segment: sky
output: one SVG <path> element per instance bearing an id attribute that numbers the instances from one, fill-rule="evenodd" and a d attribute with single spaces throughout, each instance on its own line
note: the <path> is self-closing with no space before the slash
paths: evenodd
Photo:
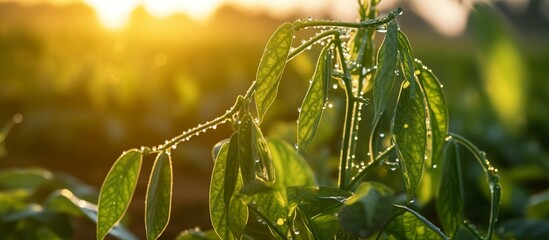
<path id="1" fill-rule="evenodd" d="M 351 0 L 244 0 L 123 0 L 0 0 L 1 1 L 15 1 L 28 4 L 47 2 L 58 4 L 63 4 L 78 1 L 83 1 L 94 9 L 103 25 L 110 29 L 117 29 L 123 27 L 127 22 L 132 11 L 137 7 L 142 5 L 151 15 L 158 17 L 165 17 L 175 13 L 184 13 L 197 21 L 207 21 L 209 16 L 224 4 L 231 4 L 249 11 L 266 12 L 276 17 L 284 17 L 292 13 L 301 12 L 313 17 L 322 15 L 322 13 L 328 11 L 332 17 L 346 21 L 354 21 L 357 15 L 356 10 L 356 1 Z M 473 2 L 482 0 L 438 0 L 434 1 L 416 0 L 401 1 L 397 0 L 382 0 L 380 6 L 381 11 L 388 11 L 397 8 L 399 4 L 405 3 L 419 16 L 431 24 L 433 28 L 443 35 L 451 37 L 457 36 L 464 31 L 470 7 Z M 506 2 L 515 9 L 525 8 L 530 0 L 498 0 Z M 547 12 L 549 13 L 549 0 L 544 3 Z"/>

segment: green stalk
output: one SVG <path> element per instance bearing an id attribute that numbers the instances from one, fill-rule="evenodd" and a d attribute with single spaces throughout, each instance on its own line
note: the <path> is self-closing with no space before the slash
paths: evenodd
<path id="1" fill-rule="evenodd" d="M 313 45 L 316 42 L 331 35 L 336 35 L 341 33 L 337 30 L 330 30 L 328 31 L 324 31 L 313 37 L 292 51 L 290 53 L 288 56 L 287 61 L 289 61 L 309 47 Z"/>
<path id="2" fill-rule="evenodd" d="M 374 164 L 372 163 L 377 162 L 378 162 L 384 159 L 390 155 L 395 149 L 395 145 L 391 145 L 374 160 L 366 165 L 366 168 L 364 169 L 353 178 L 350 184 L 350 185 L 349 189 L 353 189 L 364 179 L 366 175 Z"/>
<path id="3" fill-rule="evenodd" d="M 375 19 L 370 19 L 363 21 L 354 23 L 348 22 L 342 22 L 321 20 L 305 21 L 298 21 L 294 22 L 294 29 L 299 30 L 308 28 L 313 27 L 333 27 L 356 28 L 371 28 L 383 25 L 389 22 L 394 19 L 398 16 L 402 14 L 402 9 L 398 8 L 397 10 L 390 12 L 387 16 Z"/>
<path id="4" fill-rule="evenodd" d="M 446 240 L 446 239 L 449 240 L 450 238 L 445 235 L 441 230 L 428 220 L 420 214 L 412 209 L 406 206 L 394 204 L 393 206 L 397 208 L 399 208 L 409 212 L 415 216 L 421 221 L 428 227 L 436 233 L 441 237 Z"/>
<path id="5" fill-rule="evenodd" d="M 490 212 L 489 226 L 488 230 L 484 239 L 491 239 L 492 234 L 496 224 L 499 211 L 499 207 L 501 195 L 501 187 L 499 181 L 499 176 L 498 172 L 489 162 L 483 152 L 478 149 L 474 144 L 465 138 L 459 135 L 450 132 L 451 139 L 459 143 L 470 151 L 473 155 L 478 161 L 486 174 L 489 184 L 491 194 L 491 198 L 490 205 L 491 205 Z"/>
<path id="6" fill-rule="evenodd" d="M 353 94 L 351 81 L 352 81 L 348 67 L 345 61 L 344 52 L 339 34 L 335 38 L 335 44 L 338 50 L 342 71 L 343 69 L 343 81 L 345 86 L 344 90 L 346 95 L 346 104 L 344 128 L 343 132 L 341 153 L 340 155 L 339 176 L 339 180 L 338 184 L 341 189 L 349 190 L 350 177 L 352 170 L 352 161 L 351 157 L 353 145 L 356 141 L 353 139 L 354 131 L 354 121 L 356 120 L 357 110 L 356 112 L 357 106 L 355 97 Z"/>

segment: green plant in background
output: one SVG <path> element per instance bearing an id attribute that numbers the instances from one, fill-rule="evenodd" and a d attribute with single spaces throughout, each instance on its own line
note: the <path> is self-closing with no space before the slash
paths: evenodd
<path id="1" fill-rule="evenodd" d="M 0 235 L 4 239 L 69 239 L 74 236 L 75 228 L 73 220 L 77 218 L 85 218 L 93 222 L 97 222 L 97 205 L 92 203 L 98 196 L 97 190 L 81 182 L 72 176 L 60 173 L 56 173 L 40 168 L 13 168 L 0 171 Z M 11 120 L 5 125 L 0 133 L 0 159 L 6 155 L 4 141 L 13 127 L 22 122 L 23 118 L 22 114 L 15 114 Z M 133 234 L 120 224 L 112 229 L 110 234 L 116 237 L 124 239 L 137 239 Z"/>
<path id="2" fill-rule="evenodd" d="M 100 191 L 97 213 L 97 239 L 103 239 L 122 219 L 133 197 L 144 156 L 154 154 L 156 158 L 149 178 L 145 204 L 145 226 L 148 239 L 156 239 L 161 235 L 169 220 L 171 208 L 172 170 L 170 151 L 190 138 L 229 122 L 234 131 L 229 140 L 220 142 L 213 150 L 215 162 L 210 188 L 210 215 L 213 227 L 211 231 L 190 230 L 182 233 L 178 239 L 335 239 L 358 239 L 370 237 L 397 239 L 446 239 L 466 234 L 482 239 L 492 238 L 497 220 L 501 191 L 497 170 L 490 165 L 484 153 L 466 139 L 448 131 L 448 111 L 441 84 L 430 69 L 414 57 L 408 38 L 399 28 L 396 18 L 403 12 L 399 9 L 383 17 L 377 17 L 376 1 L 359 2 L 360 22 L 343 22 L 306 19 L 280 25 L 268 42 L 259 65 L 256 80 L 244 96 L 238 96 L 235 103 L 224 115 L 187 131 L 161 145 L 128 150 L 119 157 L 107 175 Z M 297 122 L 297 142 L 294 146 L 286 141 L 264 137 L 260 127 L 269 108 L 275 100 L 286 63 L 314 45 L 322 46 L 310 84 L 299 111 Z M 316 174 L 309 166 L 305 158 L 317 131 L 322 128 L 322 114 L 333 105 L 328 100 L 341 92 L 345 99 L 337 183 L 333 185 L 318 186 Z M 465 216 L 464 194 L 460 164 L 460 148 L 468 150 L 484 171 L 491 201 L 485 229 L 481 230 L 468 222 Z M 379 165 L 400 169 L 404 188 L 393 187 L 370 176 Z M 419 191 L 435 196 L 439 228 L 416 208 Z M 293 43 L 295 35 L 304 30 L 317 32 L 314 36 L 294 47 Z M 380 126 L 391 126 L 386 135 L 391 140 L 387 143 L 379 142 Z M 374 40 L 378 31 L 384 33 L 383 43 L 377 48 Z M 394 98 L 393 90 L 399 88 L 394 111 L 387 109 Z M 371 98 L 373 102 L 373 116 L 365 116 Z M 369 129 L 369 133 L 363 134 L 363 129 Z"/>
<path id="3" fill-rule="evenodd" d="M 69 239 L 73 237 L 75 232 L 75 225 L 73 221 L 77 218 L 84 218 L 93 222 L 97 222 L 97 206 L 92 203 L 97 197 L 97 191 L 91 187 L 66 174 L 54 173 L 44 169 L 34 168 L 26 169 L 7 169 L 0 171 L 0 235 L 4 239 Z M 119 224 L 109 234 L 122 239 L 137 239 L 133 234 Z"/>
<path id="4" fill-rule="evenodd" d="M 9 134 L 9 133 L 14 126 L 21 123 L 23 120 L 23 116 L 20 114 L 15 114 L 10 121 L 3 126 L 3 127 L 0 131 L 0 159 L 6 156 L 5 140 Z"/>

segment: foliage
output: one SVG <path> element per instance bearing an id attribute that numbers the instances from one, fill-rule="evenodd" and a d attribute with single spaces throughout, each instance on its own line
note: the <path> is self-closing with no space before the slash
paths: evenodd
<path id="1" fill-rule="evenodd" d="M 124 215 L 132 198 L 144 155 L 157 154 L 150 178 L 146 199 L 146 223 L 147 239 L 157 239 L 167 224 L 170 216 L 172 183 L 171 150 L 190 138 L 224 123 L 231 123 L 234 132 L 229 140 L 219 144 L 214 151 L 215 162 L 210 189 L 210 215 L 215 234 L 193 230 L 181 234 L 177 239 L 239 239 L 243 238 L 266 239 L 359 239 L 374 236 L 393 239 L 445 239 L 456 236 L 462 231 L 469 231 L 479 238 L 492 238 L 499 211 L 501 189 L 497 170 L 491 166 L 483 152 L 465 138 L 448 131 L 448 112 L 441 84 L 429 68 L 415 58 L 407 37 L 399 28 L 396 18 L 402 13 L 401 8 L 378 19 L 376 8 L 377 1 L 360 2 L 360 22 L 338 22 L 308 19 L 282 24 L 268 42 L 259 65 L 256 79 L 244 96 L 238 96 L 235 104 L 222 116 L 189 130 L 158 146 L 133 149 L 123 153 L 114 164 L 104 181 L 99 197 L 97 221 L 97 238 L 101 239 L 116 226 Z M 323 46 L 315 71 L 299 112 L 296 149 L 284 141 L 265 137 L 260 127 L 270 107 L 275 100 L 286 63 L 299 54 L 317 44 Z M 337 185 L 319 186 L 314 173 L 306 160 L 308 147 L 314 140 L 315 133 L 322 128 L 321 120 L 330 98 L 340 90 L 345 96 L 345 100 Z M 491 201 L 486 229 L 480 230 L 465 223 L 462 183 L 458 145 L 470 152 L 485 174 Z M 442 230 L 414 209 L 418 204 L 416 200 L 421 181 L 437 181 L 441 183 L 436 193 L 436 207 Z M 368 173 L 381 164 L 400 169 L 404 187 L 403 191 L 370 179 Z M 390 145 L 383 148 L 373 137 L 382 123 L 390 125 Z M 292 48 L 294 35 L 306 29 L 319 31 L 311 38 Z M 372 121 L 364 121 L 362 114 L 369 103 L 369 95 L 374 99 Z M 394 96 L 392 92 L 395 85 L 400 87 L 393 114 L 386 110 Z M 385 32 L 383 42 L 375 54 L 376 32 Z M 372 124 L 368 137 L 359 134 L 359 128 Z M 442 169 L 442 178 L 431 177 L 436 171 L 427 169 Z M 368 153 L 359 155 L 358 147 L 369 146 Z"/>
<path id="2" fill-rule="evenodd" d="M 0 236 L 5 239 L 69 239 L 74 235 L 75 231 L 73 220 L 77 218 L 83 218 L 93 222 L 97 222 L 97 205 L 90 202 L 97 198 L 97 192 L 89 186 L 82 183 L 70 176 L 59 173 L 55 174 L 47 170 L 35 168 L 27 169 L 7 169 L 0 171 Z M 123 239 L 138 239 L 123 226 L 119 225 L 109 233 L 113 236 Z"/>

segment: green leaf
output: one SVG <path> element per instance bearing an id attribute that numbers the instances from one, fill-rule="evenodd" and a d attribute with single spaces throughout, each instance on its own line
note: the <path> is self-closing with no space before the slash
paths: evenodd
<path id="1" fill-rule="evenodd" d="M 248 207 L 260 220 L 260 221 L 268 226 L 272 233 L 281 238 L 286 239 L 290 230 L 289 225 L 290 223 L 288 217 L 290 214 L 287 202 L 287 198 L 284 177 L 284 167 L 281 159 L 281 155 L 288 154 L 283 150 L 279 150 L 277 145 L 270 140 L 267 143 L 268 150 L 273 149 L 277 153 L 270 153 L 272 157 L 270 159 L 275 171 L 273 172 L 274 176 L 279 181 L 269 182 L 263 181 L 259 179 L 245 183 L 240 193 L 243 193 L 241 200 L 246 203 Z"/>
<path id="2" fill-rule="evenodd" d="M 245 184 L 252 181 L 259 180 L 259 181 L 274 182 L 275 178 L 274 167 L 273 169 L 271 158 L 267 144 L 260 130 L 252 119 L 250 114 L 245 114 L 245 115 L 240 122 L 238 129 L 238 158 L 241 171 L 243 178 Z"/>
<path id="3" fill-rule="evenodd" d="M 448 120 L 449 122 L 447 103 L 442 89 L 442 85 L 430 69 L 423 65 L 420 61 L 416 61 L 416 68 L 415 72 L 427 100 L 427 106 L 429 110 L 430 126 L 432 146 L 432 156 L 427 156 L 432 158 L 432 164 L 438 164 L 441 160 L 443 148 L 446 141 L 445 140 L 448 135 Z"/>
<path id="4" fill-rule="evenodd" d="M 374 124 L 378 121 L 384 111 L 387 101 L 394 83 L 398 52 L 397 37 L 397 33 L 398 29 L 397 25 L 393 20 L 387 24 L 387 33 L 381 46 L 378 53 L 377 66 L 378 68 L 375 75 L 373 85 L 374 111 L 375 109 Z"/>
<path id="5" fill-rule="evenodd" d="M 238 158 L 239 149 L 238 132 L 235 132 L 231 137 L 229 143 L 228 148 L 229 146 L 228 152 L 226 157 L 227 159 L 225 166 L 223 186 L 223 197 L 225 206 L 229 206 L 235 192 L 236 186 L 239 180 L 239 156 Z"/>
<path id="6" fill-rule="evenodd" d="M 459 157 L 459 152 L 455 143 L 447 146 L 446 158 L 442 165 L 442 173 L 436 199 L 436 204 L 437 214 L 445 233 L 451 238 L 453 238 L 457 232 L 464 219 L 464 203 L 463 186 L 461 180 L 461 173 Z"/>
<path id="7" fill-rule="evenodd" d="M 300 186 L 311 186 L 316 185 L 316 182 L 314 174 L 312 170 L 306 161 L 300 155 L 296 153 L 292 146 L 286 142 L 275 139 L 268 139 L 268 144 L 271 154 L 274 163 L 280 166 L 280 171 L 277 167 L 276 175 L 277 173 L 277 179 L 281 179 L 280 183 L 285 187 Z"/>
<path id="8" fill-rule="evenodd" d="M 404 81 L 401 87 L 401 90 L 395 112 L 393 127 L 393 139 L 395 143 L 400 161 L 400 167 L 402 171 L 407 192 L 408 200 L 413 200 L 416 189 L 422 175 L 426 149 L 427 132 L 426 123 L 426 116 L 423 95 L 420 88 L 411 89 L 407 81 Z M 411 92 L 415 89 L 415 93 Z"/>
<path id="9" fill-rule="evenodd" d="M 83 216 L 96 223 L 98 219 L 97 212 L 97 205 L 94 204 L 81 199 L 67 189 L 62 189 L 54 192 L 47 198 L 44 204 L 44 208 L 48 211 L 53 212 L 63 213 L 67 214 L 71 216 Z M 120 239 L 130 240 L 137 239 L 132 233 L 121 224 L 117 224 L 109 233 L 110 235 Z"/>
<path id="10" fill-rule="evenodd" d="M 343 229 L 361 238 L 365 238 L 378 231 L 386 224 L 390 217 L 393 207 L 393 190 L 381 183 L 375 182 L 365 182 L 358 187 L 354 195 L 349 198 L 340 209 L 338 216 L 339 221 Z"/>
<path id="11" fill-rule="evenodd" d="M 45 186 L 51 185 L 53 180 L 55 177 L 53 173 L 47 170 L 42 169 L 38 168 L 31 168 L 27 169 L 10 169 L 4 170 L 0 172 L 0 188 L 11 189 L 15 189 L 20 188 L 24 189 L 35 190 Z"/>
<path id="12" fill-rule="evenodd" d="M 301 219 L 307 224 L 307 229 L 298 229 L 299 232 L 310 231 L 314 238 L 315 239 L 333 239 L 336 234 L 341 228 L 341 227 L 336 217 L 340 207 L 346 199 L 352 195 L 350 192 L 338 188 L 318 187 L 291 187 L 287 189 L 289 208 L 297 208 L 299 214 L 305 216 Z"/>
<path id="13" fill-rule="evenodd" d="M 113 165 L 106 177 L 101 188 L 99 197 L 98 210 L 97 239 L 103 239 L 106 235 L 123 217 L 129 205 L 135 189 L 137 182 L 142 162 L 142 153 L 136 149 L 132 149 L 122 154 Z"/>
<path id="14" fill-rule="evenodd" d="M 220 239 L 213 230 L 203 231 L 202 232 L 199 228 L 195 228 L 195 229 L 186 230 L 180 233 L 175 239 L 178 240 L 216 240 Z"/>
<path id="15" fill-rule="evenodd" d="M 444 239 L 416 216 L 408 211 L 404 211 L 395 217 L 388 225 L 385 229 L 385 233 L 387 233 L 392 239 L 413 240 L 417 239 L 421 240 L 425 239 L 432 240 Z"/>
<path id="16" fill-rule="evenodd" d="M 222 145 L 229 142 L 230 140 L 230 138 L 226 138 L 228 139 L 224 139 L 215 144 L 211 152 L 212 156 L 212 160 L 214 161 L 218 158 L 217 157 Z"/>
<path id="17" fill-rule="evenodd" d="M 297 139 L 298 149 L 299 152 L 304 153 L 314 135 L 319 124 L 324 111 L 327 97 L 327 86 L 329 86 L 331 75 L 331 62 L 330 45 L 327 45 L 322 51 L 318 59 L 315 72 L 306 95 L 301 106 L 298 121 Z"/>
<path id="18" fill-rule="evenodd" d="M 231 197 L 228 204 L 225 199 L 227 187 L 223 184 L 218 183 L 225 183 L 226 177 L 226 170 L 228 167 L 229 162 L 239 161 L 238 160 L 237 156 L 231 148 L 237 147 L 238 139 L 238 134 L 233 134 L 230 143 L 223 144 L 217 156 L 213 170 L 210 187 L 209 202 L 210 216 L 213 227 L 220 239 L 239 239 L 243 232 L 248 216 L 248 211 L 243 203 Z M 235 180 L 233 191 L 239 191 L 242 186 L 242 179 L 238 177 Z"/>
<path id="19" fill-rule="evenodd" d="M 414 64 L 414 55 L 410 44 L 407 37 L 403 32 L 399 30 L 398 33 L 398 45 L 400 60 L 400 64 L 402 72 L 405 77 L 410 83 L 412 89 L 415 88 L 415 82 L 414 71 L 415 73 Z"/>
<path id="20" fill-rule="evenodd" d="M 539 219 L 549 219 L 549 190 L 546 190 L 539 193 L 534 194 L 528 197 L 527 202 L 525 206 L 526 211 L 526 216 L 530 218 Z"/>
<path id="21" fill-rule="evenodd" d="M 262 221 L 268 225 L 271 230 L 278 238 L 287 239 L 289 235 L 290 228 L 289 215 L 290 217 L 285 191 L 276 190 L 274 191 L 264 192 L 258 193 L 250 197 L 246 202 L 248 202 L 248 208 L 256 214 Z"/>
<path id="22" fill-rule="evenodd" d="M 171 158 L 170 154 L 164 151 L 159 153 L 154 163 L 148 185 L 145 202 L 145 226 L 147 235 L 147 239 L 157 239 L 165 229 L 168 223 L 170 217 L 171 209 L 172 192 L 173 178 Z"/>
<path id="23" fill-rule="evenodd" d="M 292 214 L 288 202 L 286 188 L 293 186 L 314 186 L 316 183 L 313 172 L 303 158 L 287 143 L 283 141 L 273 139 L 269 139 L 267 142 L 273 165 L 275 167 L 276 181 L 272 183 L 259 180 L 251 181 L 245 184 L 241 192 L 246 195 L 243 199 L 251 210 L 266 224 L 267 224 L 274 234 L 281 238 L 287 238 L 290 233 L 290 227 L 293 219 L 289 218 Z"/>
<path id="24" fill-rule="evenodd" d="M 261 122 L 266 112 L 276 97 L 280 80 L 284 70 L 289 52 L 292 43 L 294 31 L 291 23 L 284 23 L 277 29 L 268 42 L 261 59 L 259 65 L 256 78 L 256 84 L 255 100 L 258 112 L 259 121 Z"/>

